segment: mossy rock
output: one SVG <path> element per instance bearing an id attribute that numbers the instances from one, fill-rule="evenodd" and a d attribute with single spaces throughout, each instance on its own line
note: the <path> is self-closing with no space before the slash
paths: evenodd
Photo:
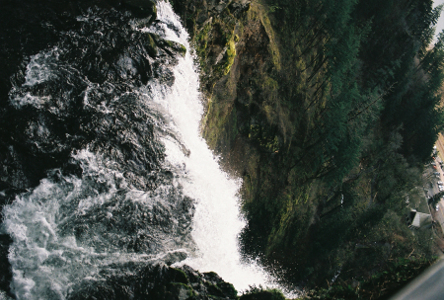
<path id="1" fill-rule="evenodd" d="M 162 38 L 158 35 L 151 33 L 150 36 L 153 40 L 153 44 L 160 48 L 161 48 L 171 55 L 178 53 L 182 56 L 185 56 L 187 50 L 185 46 L 179 43 L 170 40 L 166 40 Z M 151 46 L 151 41 L 150 44 Z"/>
<path id="2" fill-rule="evenodd" d="M 236 299 L 237 297 L 237 292 L 233 285 L 222 280 L 222 279 L 219 275 L 214 272 L 203 273 L 203 277 L 205 280 L 205 284 L 208 294 L 213 296 L 216 297 L 221 297 L 223 298 L 228 296 L 231 299 Z"/>
<path id="3" fill-rule="evenodd" d="M 277 290 L 278 289 L 262 290 L 258 290 L 254 289 L 254 290 L 249 292 L 249 293 L 243 295 L 238 299 L 241 300 L 285 300 L 285 298 L 281 291 Z"/>
<path id="4" fill-rule="evenodd" d="M 236 51 L 235 44 L 234 40 L 230 40 L 228 43 L 227 47 L 226 56 L 226 61 L 224 65 L 223 72 L 224 75 L 226 75 L 229 73 L 234 62 L 234 60 L 236 56 Z"/>
<path id="5" fill-rule="evenodd" d="M 158 56 L 158 51 L 157 46 L 151 34 L 147 33 L 148 39 L 147 43 L 148 42 L 145 46 L 148 53 L 153 58 Z"/>
<path id="6" fill-rule="evenodd" d="M 173 41 L 167 40 L 165 40 L 165 43 L 167 46 L 169 48 L 183 56 L 185 56 L 187 51 L 186 47 L 183 45 L 179 43 Z"/>
<path id="7" fill-rule="evenodd" d="M 168 294 L 174 299 L 180 300 L 191 299 L 195 296 L 196 296 L 196 292 L 193 289 L 193 288 L 186 284 L 178 282 L 173 282 L 169 284 L 167 294 Z"/>
<path id="8" fill-rule="evenodd" d="M 183 270 L 176 268 L 174 268 L 170 267 L 170 269 L 171 277 L 174 278 L 174 281 L 180 283 L 188 284 L 189 282 L 188 278 L 186 274 Z"/>

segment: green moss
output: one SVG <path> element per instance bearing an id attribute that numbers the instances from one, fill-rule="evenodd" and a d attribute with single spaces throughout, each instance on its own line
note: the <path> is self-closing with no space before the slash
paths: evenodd
<path id="1" fill-rule="evenodd" d="M 227 75 L 230 71 L 235 59 L 236 55 L 236 48 L 234 40 L 234 35 L 230 35 L 229 38 L 230 38 L 225 45 L 225 52 L 222 59 L 215 67 L 215 72 L 218 77 L 221 77 Z M 223 39 L 225 40 L 227 37 L 226 35 Z"/>
<path id="2" fill-rule="evenodd" d="M 186 284 L 190 283 L 189 282 L 188 278 L 184 271 L 180 269 L 174 268 L 170 268 L 174 273 L 175 281 Z"/>
<path id="3" fill-rule="evenodd" d="M 268 50 L 271 55 L 273 63 L 277 71 L 281 71 L 281 54 L 280 47 L 277 36 L 271 22 L 270 18 L 272 15 L 266 9 L 264 4 L 259 1 L 260 5 L 252 5 L 249 15 L 249 18 L 254 19 L 260 19 L 262 25 L 265 30 L 270 41 L 268 44 Z"/>
<path id="4" fill-rule="evenodd" d="M 145 46 L 149 55 L 152 57 L 156 57 L 158 54 L 157 46 L 151 34 L 148 33 L 147 35 L 148 39 L 148 44 L 146 45 Z"/>
<path id="5" fill-rule="evenodd" d="M 209 146 L 217 151 L 221 151 L 222 145 L 225 147 L 231 147 L 239 133 L 237 121 L 238 122 L 236 106 L 234 105 L 227 105 L 227 99 L 233 99 L 235 96 L 235 91 L 236 87 L 231 77 L 227 79 L 221 87 L 219 88 L 223 90 L 223 93 L 219 92 L 208 100 L 208 104 L 207 111 L 203 120 L 204 124 L 205 124 L 203 133 Z"/>
<path id="6" fill-rule="evenodd" d="M 188 299 L 197 295 L 196 293 L 191 286 L 187 285 L 183 283 L 177 282 L 173 282 L 169 284 L 170 288 L 170 292 L 171 291 L 173 295 L 177 295 L 178 299 Z"/>
<path id="7" fill-rule="evenodd" d="M 223 283 L 219 283 L 218 287 L 223 291 L 224 291 L 224 293 L 229 295 L 231 299 L 232 298 L 236 298 L 237 294 L 238 294 L 236 289 L 234 288 L 233 284 L 226 282 L 221 282 Z"/>
<path id="8" fill-rule="evenodd" d="M 209 33 L 212 27 L 211 22 L 207 22 L 202 29 L 198 30 L 195 34 L 195 41 L 196 51 L 202 62 L 206 57 L 206 52 L 208 45 Z"/>
<path id="9" fill-rule="evenodd" d="M 185 56 L 185 55 L 187 51 L 186 47 L 182 44 L 173 41 L 167 40 L 165 40 L 166 45 L 173 50 L 177 52 L 183 56 Z"/>
<path id="10" fill-rule="evenodd" d="M 267 289 L 255 288 L 256 287 L 252 288 L 241 296 L 240 295 L 239 300 L 285 300 L 285 298 L 281 291 L 280 291 L 276 289 Z"/>
<path id="11" fill-rule="evenodd" d="M 224 65 L 223 70 L 223 74 L 226 75 L 230 72 L 231 67 L 234 62 L 234 60 L 236 56 L 236 51 L 235 44 L 234 40 L 230 40 L 227 46 L 226 57 L 226 62 Z"/>
<path id="12" fill-rule="evenodd" d="M 170 282 L 169 284 L 172 286 L 176 287 L 180 287 L 184 288 L 188 290 L 192 289 L 189 285 L 179 282 Z"/>
<path id="13" fill-rule="evenodd" d="M 208 104 L 207 114 L 205 115 L 204 124 L 206 125 L 204 129 L 204 135 L 208 144 L 210 148 L 215 149 L 221 127 L 224 121 L 224 119 L 213 115 L 216 113 L 214 106 L 214 103 L 212 99 L 209 99 Z"/>

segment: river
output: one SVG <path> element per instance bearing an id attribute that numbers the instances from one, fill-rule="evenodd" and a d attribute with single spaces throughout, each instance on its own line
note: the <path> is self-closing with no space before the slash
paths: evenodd
<path id="1" fill-rule="evenodd" d="M 26 147 L 49 156 L 66 154 L 66 160 L 57 160 L 58 165 L 47 169 L 46 175 L 37 186 L 17 195 L 12 203 L 4 207 L 2 230 L 13 238 L 8 258 L 12 268 L 11 290 L 17 299 L 66 299 L 81 286 L 106 279 L 102 274 L 120 272 L 120 267 L 130 262 L 136 265 L 165 263 L 177 266 L 186 264 L 202 272 L 214 271 L 241 291 L 252 285 L 273 285 L 273 278 L 254 260 L 246 258 L 239 252 L 238 237 L 245 224 L 239 210 L 238 192 L 241 182 L 221 170 L 215 157 L 199 134 L 203 110 L 197 62 L 188 41 L 189 36 L 167 2 L 157 2 L 157 20 L 148 26 L 142 22 L 134 20 L 130 14 L 116 10 L 92 7 L 75 18 L 72 29 L 57 33 L 58 39 L 45 49 L 27 57 L 9 94 L 10 108 L 28 116 L 22 121 L 23 134 L 20 138 Z M 164 40 L 177 42 L 154 53 L 148 46 L 152 38 L 160 45 Z M 187 49 L 185 54 L 176 51 L 181 44 Z"/>

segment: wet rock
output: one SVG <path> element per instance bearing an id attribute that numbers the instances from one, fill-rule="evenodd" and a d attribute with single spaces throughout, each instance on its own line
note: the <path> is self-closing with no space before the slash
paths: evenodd
<path id="1" fill-rule="evenodd" d="M 235 37 L 240 33 L 242 26 L 238 26 L 247 13 L 250 7 L 250 2 L 245 0 L 220 0 L 198 1 L 186 1 L 172 0 L 176 12 L 182 17 L 194 43 L 194 48 L 199 58 L 201 68 L 202 90 L 210 96 L 215 83 L 228 74 L 232 66 L 237 55 L 236 45 L 239 41 L 239 37 Z"/>
<path id="2" fill-rule="evenodd" d="M 157 9 L 155 3 L 149 0 L 124 0 L 123 3 L 123 7 L 127 8 L 129 10 L 133 13 L 133 15 L 139 18 L 150 18 L 151 21 L 155 20 L 157 16 Z"/>
<path id="3" fill-rule="evenodd" d="M 7 256 L 9 251 L 9 247 L 12 242 L 11 237 L 10 239 L 9 235 L 4 234 L 0 234 L 0 286 L 0 290 L 7 291 L 9 294 L 10 290 L 10 289 L 9 285 L 12 278 L 12 273 L 9 261 L 8 262 Z"/>
<path id="4" fill-rule="evenodd" d="M 165 48 L 170 50 L 171 54 L 172 54 L 175 52 L 180 54 L 183 56 L 185 56 L 187 50 L 186 50 L 185 46 L 179 43 L 173 41 L 167 40 L 163 40 L 164 45 Z"/>
<path id="5" fill-rule="evenodd" d="M 238 299 L 241 300 L 285 300 L 285 298 L 281 291 L 275 289 L 267 290 L 257 289 L 259 288 L 254 288 L 248 293 L 243 295 Z"/>
<path id="6" fill-rule="evenodd" d="M 103 280 L 99 281 L 95 280 L 88 281 L 84 280 L 80 287 L 73 288 L 74 292 L 69 295 L 67 299 L 72 300 L 95 299 L 99 300 L 104 299 L 110 300 L 119 299 L 138 299 L 175 300 L 222 299 L 237 299 L 237 292 L 231 284 L 224 282 L 216 273 L 201 273 L 187 266 L 176 268 L 169 267 L 163 264 L 153 265 L 138 266 L 134 263 L 128 263 L 123 266 L 119 266 L 119 274 L 107 274 L 102 272 L 101 276 Z"/>
<path id="7" fill-rule="evenodd" d="M 147 50 L 149 55 L 154 58 L 158 56 L 158 51 L 156 43 L 153 38 L 151 34 L 147 34 L 147 42 L 145 45 L 145 46 Z"/>
<path id="8" fill-rule="evenodd" d="M 70 1 L 48 0 L 43 6 L 40 0 L 25 0 L 4 0 L 0 12 L 0 101 L 0 212 L 5 204 L 11 203 L 16 195 L 37 186 L 42 178 L 48 177 L 51 169 L 60 169 L 63 175 L 81 176 L 83 171 L 79 163 L 72 161 L 72 154 L 90 144 L 90 151 L 100 151 L 102 155 L 115 157 L 119 168 L 123 167 L 126 182 L 142 190 L 151 190 L 162 184 L 172 180 L 171 176 L 155 176 L 149 172 L 159 170 L 163 157 L 161 145 L 154 139 L 152 121 L 149 108 L 139 108 L 137 95 L 129 93 L 133 88 L 143 86 L 154 76 L 171 85 L 175 79 L 168 67 L 175 64 L 177 59 L 169 57 L 185 53 L 183 46 L 158 38 L 159 47 L 150 35 L 133 29 L 131 23 L 136 17 L 142 26 L 149 26 L 156 18 L 156 6 L 151 0 L 78 0 Z M 102 216 L 97 212 L 96 218 L 111 229 L 124 224 L 128 232 L 127 239 L 120 241 L 129 251 L 140 252 L 149 251 L 158 247 L 151 234 L 139 233 L 138 227 L 127 221 L 126 216 L 116 214 L 112 217 Z M 193 208 L 189 200 L 179 195 L 185 204 L 179 206 L 181 219 L 175 226 L 171 225 L 171 211 L 166 208 L 154 217 L 152 211 L 142 212 L 147 216 L 141 219 L 134 218 L 134 222 L 164 226 L 167 234 L 188 233 Z M 0 235 L 0 290 L 8 291 L 11 278 L 10 266 L 7 257 L 11 239 L 6 235 Z M 34 69 L 46 64 L 49 75 L 34 83 L 26 85 L 27 68 L 34 58 Z M 89 233 L 87 225 L 73 222 L 72 226 L 61 227 L 68 234 L 73 234 L 80 239 L 87 239 Z M 105 106 L 112 109 L 114 113 L 110 115 Z M 180 261 L 179 256 L 170 261 Z M 136 151 L 143 148 L 143 153 Z"/>
<path id="9" fill-rule="evenodd" d="M 174 265 L 172 264 L 177 263 L 186 259 L 187 258 L 187 254 L 185 252 L 177 251 L 176 252 L 172 252 L 167 254 L 163 259 L 165 263 L 169 266 Z"/>
<path id="10" fill-rule="evenodd" d="M 156 45 L 164 50 L 170 55 L 174 56 L 176 52 L 183 56 L 185 55 L 187 50 L 186 50 L 185 46 L 179 43 L 173 41 L 167 40 L 160 38 L 158 35 L 154 34 L 149 35 L 151 36 L 154 41 Z"/>

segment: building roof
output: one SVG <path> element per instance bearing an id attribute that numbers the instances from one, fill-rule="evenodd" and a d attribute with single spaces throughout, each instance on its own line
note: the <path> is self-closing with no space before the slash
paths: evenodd
<path id="1" fill-rule="evenodd" d="M 422 226 L 431 222 L 432 220 L 432 219 L 430 214 L 420 212 L 416 212 L 411 225 L 418 228 Z"/>

